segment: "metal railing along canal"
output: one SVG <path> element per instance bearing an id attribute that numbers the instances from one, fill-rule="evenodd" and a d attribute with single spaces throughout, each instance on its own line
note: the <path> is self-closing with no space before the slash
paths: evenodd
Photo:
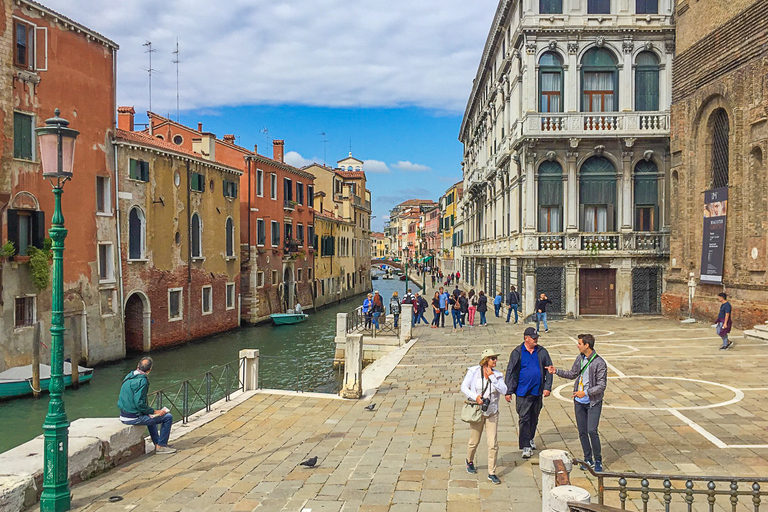
<path id="1" fill-rule="evenodd" d="M 312 392 L 337 393 L 341 390 L 341 381 L 342 377 L 341 368 L 334 367 L 334 358 L 325 358 L 307 357 L 298 354 L 294 355 L 259 355 L 259 380 L 258 385 L 259 389 L 276 389 L 300 392 Z"/>

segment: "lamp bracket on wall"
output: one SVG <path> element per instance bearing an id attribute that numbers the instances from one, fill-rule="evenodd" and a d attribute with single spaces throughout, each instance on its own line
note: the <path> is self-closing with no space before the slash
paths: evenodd
<path id="1" fill-rule="evenodd" d="M 164 197 L 162 196 L 160 196 L 159 199 L 155 200 L 153 200 L 153 204 L 158 204 L 158 203 L 164 206 Z"/>

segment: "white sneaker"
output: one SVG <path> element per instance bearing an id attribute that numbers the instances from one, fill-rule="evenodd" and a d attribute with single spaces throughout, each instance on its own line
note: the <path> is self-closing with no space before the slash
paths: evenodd
<path id="1" fill-rule="evenodd" d="M 535 441 L 532 439 L 531 438 L 530 445 L 530 446 L 532 450 L 536 450 L 537 449 L 536 446 Z"/>
<path id="2" fill-rule="evenodd" d="M 532 451 L 530 447 L 524 447 L 522 451 L 522 456 L 524 459 L 528 459 L 532 457 Z"/>

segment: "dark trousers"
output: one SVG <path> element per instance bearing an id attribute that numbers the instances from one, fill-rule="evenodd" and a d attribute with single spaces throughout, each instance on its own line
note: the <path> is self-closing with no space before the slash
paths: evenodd
<path id="1" fill-rule="evenodd" d="M 601 452 L 601 445 L 598 430 L 598 426 L 601 414 L 602 404 L 602 400 L 593 406 L 574 401 L 575 415 L 579 434 L 579 438 L 583 449 L 585 461 L 602 461 Z"/>
<path id="2" fill-rule="evenodd" d="M 148 415 L 141 415 L 137 418 L 123 421 L 121 422 L 127 425 L 146 425 L 153 443 L 158 446 L 167 446 L 171 429 L 173 418 L 170 413 L 161 416 L 151 417 Z M 157 424 L 161 424 L 161 430 L 159 436 L 158 434 Z"/>
<path id="3" fill-rule="evenodd" d="M 541 395 L 538 396 L 529 395 L 521 397 L 516 395 L 516 410 L 519 417 L 519 449 L 530 447 L 530 441 L 535 437 L 535 433 L 538 425 L 539 416 L 543 405 L 543 400 Z"/>
<path id="4" fill-rule="evenodd" d="M 439 327 L 439 324 L 440 316 L 443 314 L 439 311 L 435 311 L 433 307 L 433 309 L 434 317 L 432 323 L 433 326 Z"/>
<path id="5" fill-rule="evenodd" d="M 440 319 L 441 327 L 444 327 L 445 321 L 445 313 L 446 309 L 445 308 L 441 308 L 440 311 Z"/>

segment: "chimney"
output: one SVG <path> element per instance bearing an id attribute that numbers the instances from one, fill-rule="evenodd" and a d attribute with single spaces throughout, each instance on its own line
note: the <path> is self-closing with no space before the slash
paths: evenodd
<path id="1" fill-rule="evenodd" d="M 282 163 L 284 163 L 284 140 L 273 140 L 273 159 Z"/>
<path id="2" fill-rule="evenodd" d="M 134 131 L 134 119 L 135 111 L 133 107 L 122 106 L 124 107 L 118 107 L 118 129 L 126 131 Z"/>
<path id="3" fill-rule="evenodd" d="M 197 127 L 198 132 L 202 132 L 203 123 L 202 122 L 198 122 L 198 129 Z"/>
<path id="4" fill-rule="evenodd" d="M 254 154 L 258 154 L 258 145 L 256 144 L 254 144 L 253 154 L 254 152 Z"/>
<path id="5" fill-rule="evenodd" d="M 223 136 L 223 140 L 226 142 L 233 144 L 235 143 L 235 135 L 233 134 L 226 134 Z"/>

